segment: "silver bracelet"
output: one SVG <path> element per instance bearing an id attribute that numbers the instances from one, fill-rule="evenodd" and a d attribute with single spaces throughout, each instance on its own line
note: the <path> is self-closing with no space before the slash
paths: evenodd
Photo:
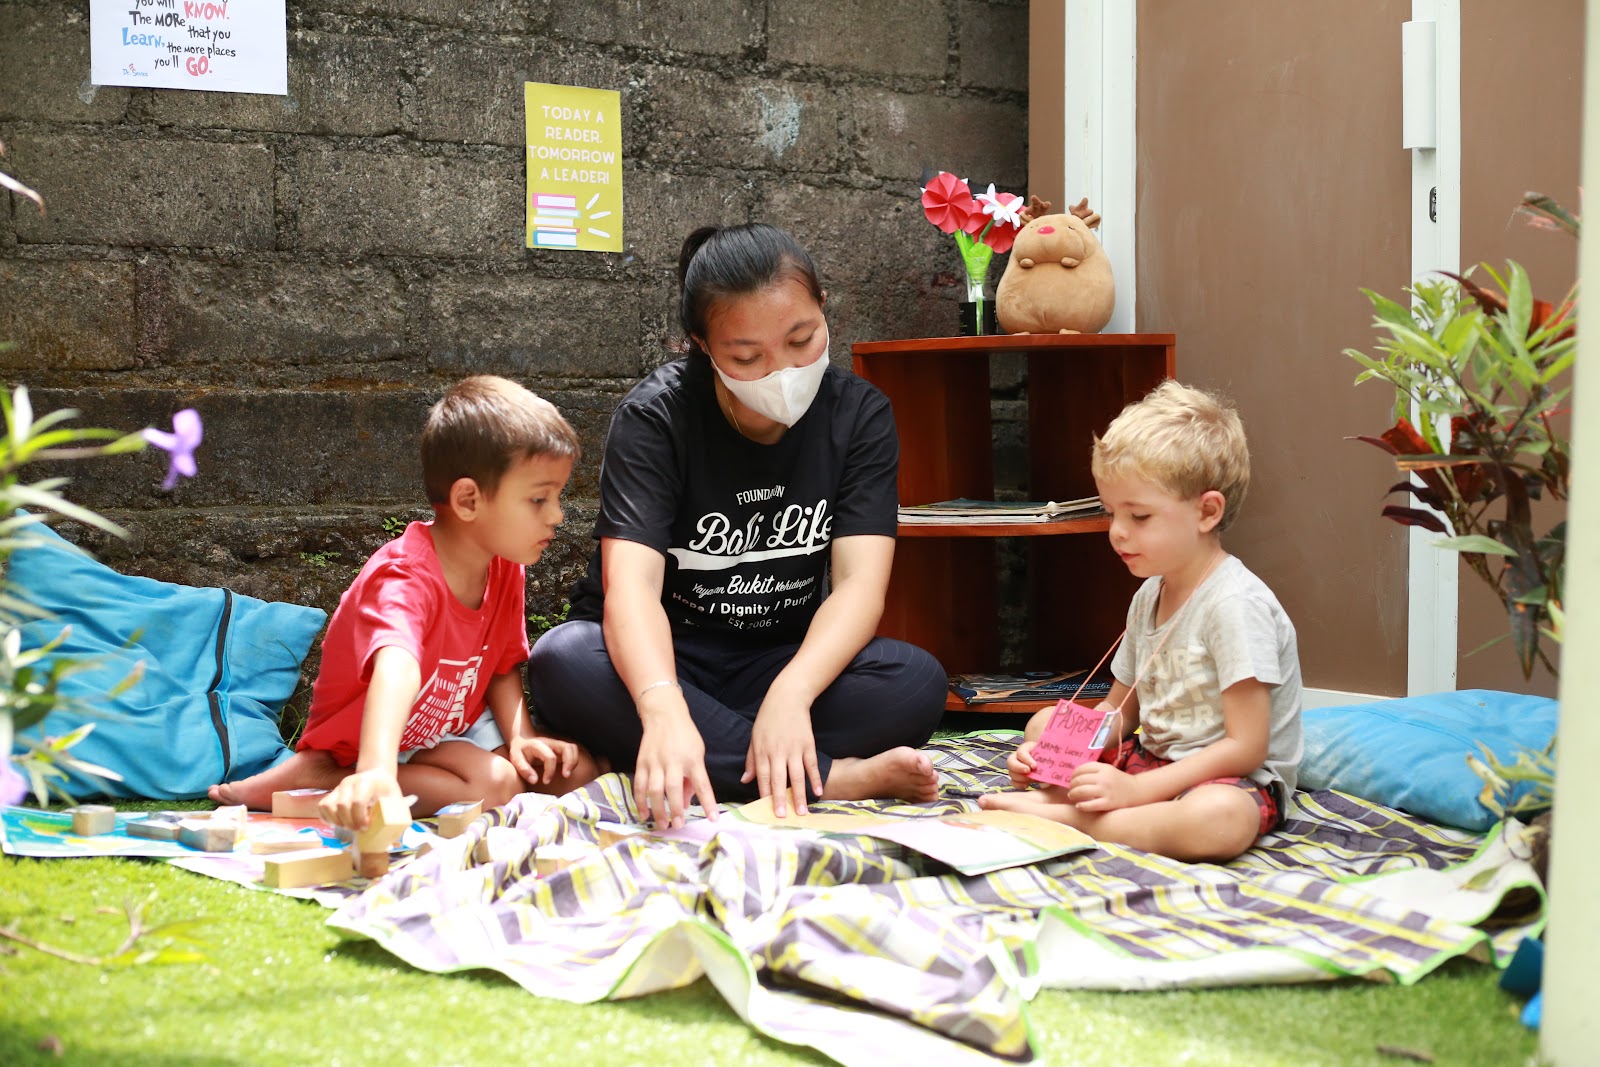
<path id="1" fill-rule="evenodd" d="M 635 698 L 636 703 L 643 698 L 644 695 L 657 688 L 665 686 L 670 686 L 681 689 L 681 687 L 677 681 L 673 679 L 664 679 L 649 684 L 639 691 Z"/>

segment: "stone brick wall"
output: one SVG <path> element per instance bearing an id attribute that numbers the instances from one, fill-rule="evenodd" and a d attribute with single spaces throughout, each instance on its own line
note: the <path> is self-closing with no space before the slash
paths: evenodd
<path id="1" fill-rule="evenodd" d="M 669 356 L 677 247 L 695 225 L 765 220 L 790 228 L 813 251 L 829 293 L 835 361 L 847 366 L 851 341 L 954 333 L 958 261 L 953 242 L 922 220 L 915 196 L 925 174 L 940 168 L 1023 193 L 1026 175 L 1027 4 L 1018 0 L 288 0 L 288 97 L 92 86 L 89 82 L 88 5 L 82 0 L 0 0 L 0 135 L 9 149 L 2 166 L 47 197 L 47 215 L 15 196 L 0 217 L 0 337 L 17 345 L 0 356 L 0 378 L 31 386 L 37 408 L 76 406 L 90 425 L 166 425 L 172 410 L 193 405 L 207 422 L 199 478 L 161 494 L 162 456 L 149 454 L 78 465 L 70 494 L 123 520 L 132 540 L 96 545 L 119 569 L 328 607 L 393 521 L 425 514 L 413 449 L 423 412 L 447 384 L 470 372 L 506 373 L 552 398 L 581 431 L 586 454 L 568 494 L 568 525 L 530 579 L 530 612 L 553 612 L 587 556 L 603 434 L 613 405 L 642 374 Z M 617 255 L 523 249 L 522 82 L 530 80 L 613 88 L 622 92 L 626 249 Z"/>

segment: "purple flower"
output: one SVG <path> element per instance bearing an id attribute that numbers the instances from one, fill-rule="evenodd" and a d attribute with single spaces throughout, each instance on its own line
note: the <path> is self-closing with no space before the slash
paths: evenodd
<path id="1" fill-rule="evenodd" d="M 193 409 L 183 409 L 173 415 L 173 433 L 148 428 L 143 430 L 142 435 L 145 440 L 169 453 L 170 461 L 168 472 L 162 486 L 162 490 L 171 490 L 178 481 L 179 476 L 194 477 L 198 471 L 193 453 L 201 442 L 203 434 L 202 424 L 198 412 Z"/>
<path id="2" fill-rule="evenodd" d="M 0 808 L 18 804 L 27 796 L 29 789 L 27 781 L 21 774 L 14 769 L 8 754 L 0 753 Z"/>

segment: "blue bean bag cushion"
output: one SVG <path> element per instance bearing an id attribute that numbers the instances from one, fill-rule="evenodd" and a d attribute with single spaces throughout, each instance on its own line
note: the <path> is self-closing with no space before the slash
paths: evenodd
<path id="1" fill-rule="evenodd" d="M 1497 823 L 1497 817 L 1478 800 L 1484 783 L 1466 762 L 1469 755 L 1481 757 L 1480 742 L 1505 763 L 1513 762 L 1519 749 L 1541 751 L 1554 739 L 1558 702 L 1548 698 L 1488 690 L 1468 690 L 1303 711 L 1304 754 L 1298 778 L 1300 789 L 1337 789 L 1441 823 L 1482 832 Z M 1516 783 L 1509 800 L 1513 803 L 1529 790 L 1528 783 Z"/>
<path id="2" fill-rule="evenodd" d="M 13 551 L 6 576 L 8 591 L 42 608 L 51 617 L 23 626 L 23 648 L 40 648 L 69 627 L 65 640 L 50 656 L 93 657 L 96 665 L 64 680 L 61 691 L 94 707 L 92 714 L 53 713 L 29 731 L 27 736 L 62 736 L 86 721 L 95 723 L 92 732 L 70 752 L 122 775 L 120 782 L 73 775 L 64 786 L 73 795 L 182 799 L 203 797 L 210 784 L 247 777 L 276 764 L 290 754 L 279 731 L 279 715 L 299 681 L 300 665 L 326 616 L 320 609 L 284 603 L 270 603 L 219 588 L 195 588 L 119 574 L 76 549 L 45 526 L 33 526 L 27 535 L 38 542 Z M 143 676 L 125 692 L 106 696 L 142 660 Z"/>

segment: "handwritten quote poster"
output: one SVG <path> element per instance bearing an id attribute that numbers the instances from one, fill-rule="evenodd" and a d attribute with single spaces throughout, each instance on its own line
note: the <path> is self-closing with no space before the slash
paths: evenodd
<path id="1" fill-rule="evenodd" d="M 525 82 L 527 161 L 527 247 L 620 252 L 623 247 L 623 210 L 620 98 L 618 91 Z"/>
<path id="2" fill-rule="evenodd" d="M 286 0 L 91 0 L 91 79 L 94 84 L 287 95 Z"/>

